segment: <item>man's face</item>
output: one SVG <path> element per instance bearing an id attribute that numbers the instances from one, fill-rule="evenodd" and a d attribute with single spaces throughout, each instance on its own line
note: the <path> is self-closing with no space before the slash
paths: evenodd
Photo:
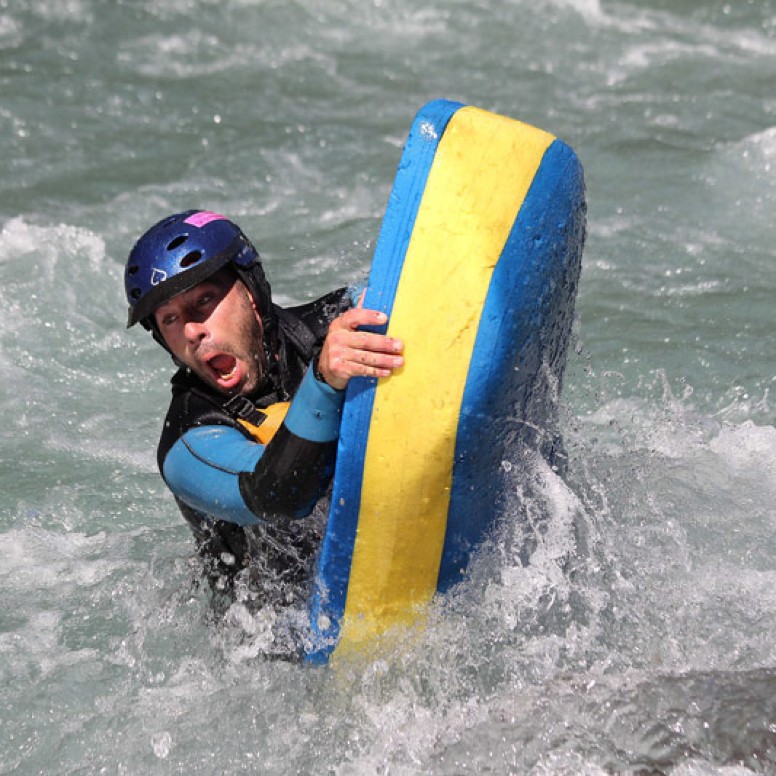
<path id="1" fill-rule="evenodd" d="M 228 395 L 249 393 L 257 387 L 264 372 L 263 365 L 264 356 L 261 322 L 252 299 L 245 286 L 228 270 L 221 270 L 195 287 L 174 297 L 159 307 L 154 314 L 157 326 L 172 354 L 209 385 Z"/>

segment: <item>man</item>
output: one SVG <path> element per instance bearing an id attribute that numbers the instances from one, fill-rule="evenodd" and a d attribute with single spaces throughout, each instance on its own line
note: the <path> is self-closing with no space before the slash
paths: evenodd
<path id="1" fill-rule="evenodd" d="M 298 583 L 307 573 L 320 536 L 320 524 L 304 520 L 327 490 L 332 474 L 345 387 L 352 376 L 386 377 L 403 364 L 401 341 L 360 327 L 384 327 L 387 315 L 353 304 L 344 288 L 298 308 L 282 309 L 273 303 L 258 253 L 239 227 L 224 217 L 208 211 L 189 211 L 164 218 L 138 240 L 127 259 L 125 282 L 129 308 L 128 327 L 140 322 L 171 355 L 179 369 L 172 379 L 172 397 L 156 455 L 160 471 L 194 533 L 214 584 L 221 589 L 229 586 L 237 572 L 256 561 L 279 579 Z"/>

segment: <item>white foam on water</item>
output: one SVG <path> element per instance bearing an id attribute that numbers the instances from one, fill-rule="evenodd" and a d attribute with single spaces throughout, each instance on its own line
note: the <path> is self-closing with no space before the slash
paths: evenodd
<path id="1" fill-rule="evenodd" d="M 584 421 L 605 432 L 590 459 L 581 492 L 596 493 L 590 486 L 599 480 L 607 492 L 605 509 L 598 518 L 598 551 L 612 578 L 601 580 L 614 596 L 609 634 L 606 638 L 620 662 L 682 671 L 716 667 L 722 670 L 739 670 L 769 664 L 769 640 L 776 636 L 767 613 L 776 606 L 776 574 L 769 559 L 776 548 L 772 505 L 776 491 L 776 429 L 747 421 L 737 424 L 713 419 L 693 411 L 687 398 L 681 402 L 668 395 L 662 408 L 637 400 L 610 402 Z M 730 639 L 731 632 L 748 634 L 743 643 Z M 592 505 L 594 495 L 582 496 Z"/>
<path id="2" fill-rule="evenodd" d="M 764 182 L 773 183 L 773 176 L 767 174 L 772 173 L 776 164 L 776 125 L 748 136 L 732 146 L 728 154 L 743 162 L 751 171 L 762 175 Z"/>
<path id="3" fill-rule="evenodd" d="M 579 499 L 556 472 L 538 455 L 530 454 L 528 464 L 507 466 L 504 528 L 507 535 L 498 537 L 506 541 L 501 550 L 506 552 L 499 565 L 500 570 L 497 597 L 510 608 L 500 610 L 507 627 L 513 629 L 520 625 L 522 608 L 535 609 L 545 596 L 566 596 L 570 584 L 564 572 L 565 563 L 575 551 L 574 522 L 583 508 Z M 525 542 L 532 544 L 530 554 L 525 552 Z"/>
<path id="4" fill-rule="evenodd" d="M 43 445 L 48 449 L 63 454 L 69 454 L 83 461 L 90 461 L 103 465 L 109 464 L 121 466 L 127 471 L 133 471 L 137 473 L 158 475 L 158 468 L 153 449 L 129 444 L 117 445 L 115 439 L 108 438 L 104 430 L 115 428 L 115 414 L 97 412 L 87 417 L 80 417 L 74 427 L 66 430 L 58 429 L 42 440 Z M 112 387 L 110 381 L 106 379 L 103 384 L 109 391 Z"/>
<path id="5" fill-rule="evenodd" d="M 93 17 L 92 4 L 91 0 L 61 0 L 34 0 L 28 3 L 28 7 L 35 15 L 47 20 L 84 23 L 88 23 Z"/>
<path id="6" fill-rule="evenodd" d="M 20 216 L 6 222 L 0 233 L 0 266 L 12 307 L 0 318 L 4 329 L 25 327 L 31 329 L 51 328 L 55 324 L 63 329 L 67 327 L 67 320 L 80 321 L 82 306 L 77 293 L 87 294 L 87 288 L 91 293 L 104 294 L 104 285 L 88 281 L 101 275 L 118 278 L 114 268 L 107 264 L 104 240 L 98 235 L 84 228 L 62 224 L 43 226 L 32 224 Z M 55 318 L 54 313 L 65 313 L 65 321 L 58 314 Z M 101 300 L 98 296 L 89 300 L 93 303 Z M 89 311 L 89 305 L 83 304 L 83 311 Z"/>
<path id="7" fill-rule="evenodd" d="M 229 71 L 237 65 L 243 65 L 256 57 L 255 49 L 244 46 L 226 46 L 216 35 L 207 34 L 195 28 L 184 33 L 172 34 L 155 34 L 123 42 L 118 55 L 118 62 L 128 70 L 142 76 L 187 78 L 192 77 L 203 77 Z M 213 114 L 214 122 L 221 123 L 220 114 Z"/>
<path id="8" fill-rule="evenodd" d="M 19 45 L 22 38 L 22 26 L 18 20 L 7 14 L 0 14 L 0 49 L 13 47 Z"/>
<path id="9" fill-rule="evenodd" d="M 84 228 L 61 224 L 50 226 L 42 226 L 30 223 L 22 217 L 15 217 L 5 223 L 0 234 L 0 262 L 20 260 L 32 253 L 44 254 L 49 263 L 54 263 L 61 252 L 87 259 L 90 269 L 95 270 L 100 268 L 104 259 L 105 251 L 104 241 L 97 235 Z"/>
<path id="10" fill-rule="evenodd" d="M 769 426 L 758 426 L 752 421 L 748 420 L 737 426 L 724 425 L 716 437 L 709 444 L 710 449 L 729 469 L 734 475 L 743 475 L 748 479 L 759 482 L 765 488 L 772 488 L 776 494 L 776 428 Z"/>
<path id="11" fill-rule="evenodd" d="M 671 776 L 748 776 L 757 772 L 743 766 L 719 766 L 699 761 L 691 761 L 682 764 L 670 769 L 668 772 Z"/>
<path id="12" fill-rule="evenodd" d="M 0 558 L 2 562 L 2 571 L 7 583 L 13 582 L 30 593 L 47 591 L 63 592 L 67 587 L 92 586 L 103 583 L 115 568 L 115 562 L 108 557 L 108 546 L 117 541 L 102 533 L 91 536 L 72 532 L 63 534 L 38 528 L 24 529 L 12 529 L 4 534 L 4 540 L 0 546 Z"/>
<path id="13" fill-rule="evenodd" d="M 600 0 L 551 0 L 551 4 L 564 9 L 570 9 L 583 17 L 587 20 L 604 20 L 606 16 L 602 9 Z"/>

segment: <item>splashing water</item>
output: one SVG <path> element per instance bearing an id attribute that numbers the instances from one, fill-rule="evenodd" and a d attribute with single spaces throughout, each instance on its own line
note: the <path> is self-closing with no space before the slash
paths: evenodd
<path id="1" fill-rule="evenodd" d="M 0 569 L 5 605 L 0 616 L 0 771 L 76 773 L 602 773 L 741 774 L 776 770 L 774 688 L 776 421 L 773 405 L 774 181 L 776 10 L 771 0 L 708 3 L 620 0 L 486 3 L 331 2 L 324 4 L 197 0 L 105 4 L 92 0 L 0 2 L 2 192 L 0 196 L 0 404 L 4 421 L 0 439 Z M 122 262 L 137 235 L 165 213 L 202 206 L 230 214 L 257 241 L 279 303 L 302 302 L 365 273 L 410 120 L 422 103 L 438 97 L 460 100 L 547 128 L 574 147 L 586 168 L 590 229 L 580 290 L 575 346 L 562 395 L 569 472 L 562 476 L 517 449 L 501 464 L 509 488 L 500 525 L 460 586 L 434 604 L 421 627 L 392 634 L 367 654 L 319 671 L 269 657 L 285 630 L 278 612 L 243 599 L 218 609 L 200 577 L 190 537 L 156 472 L 154 452 L 172 366 L 152 341 L 123 329 Z"/>

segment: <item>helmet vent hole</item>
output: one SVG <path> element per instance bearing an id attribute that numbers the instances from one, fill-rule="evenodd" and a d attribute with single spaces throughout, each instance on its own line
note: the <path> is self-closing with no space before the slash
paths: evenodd
<path id="1" fill-rule="evenodd" d="M 188 235 L 179 235 L 172 240 L 167 246 L 167 250 L 171 251 L 177 248 L 184 243 L 188 239 Z"/>
<path id="2" fill-rule="evenodd" d="M 184 256 L 180 263 L 180 268 L 187 268 L 197 263 L 201 259 L 202 255 L 201 251 L 193 251 Z"/>
<path id="3" fill-rule="evenodd" d="M 132 299 L 137 300 L 141 297 L 142 293 L 140 288 L 134 288 L 130 293 L 130 297 L 131 295 Z"/>
<path id="4" fill-rule="evenodd" d="M 135 275 L 138 271 L 140 266 L 136 265 L 130 265 L 127 269 L 127 273 L 130 277 Z"/>

